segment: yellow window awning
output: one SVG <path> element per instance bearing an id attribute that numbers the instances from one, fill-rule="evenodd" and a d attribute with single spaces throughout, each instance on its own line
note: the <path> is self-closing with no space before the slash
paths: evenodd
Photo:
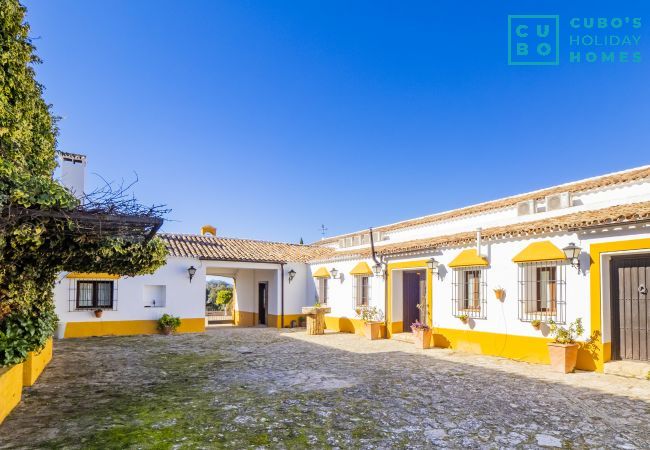
<path id="1" fill-rule="evenodd" d="M 331 276 L 329 272 L 325 267 L 322 267 L 317 270 L 317 271 L 313 273 L 312 277 L 317 278 L 330 278 Z"/>
<path id="2" fill-rule="evenodd" d="M 513 262 L 519 263 L 562 260 L 566 259 L 564 252 L 550 241 L 541 241 L 537 242 L 531 243 L 513 258 Z"/>
<path id="3" fill-rule="evenodd" d="M 65 277 L 72 279 L 90 279 L 94 280 L 99 279 L 115 280 L 120 278 L 120 276 L 106 273 L 89 273 L 71 272 Z"/>
<path id="4" fill-rule="evenodd" d="M 366 262 L 359 262 L 350 272 L 351 275 L 357 275 L 372 276 L 373 272 L 369 266 Z"/>
<path id="5" fill-rule="evenodd" d="M 454 268 L 470 267 L 479 266 L 486 266 L 490 265 L 486 258 L 479 256 L 476 249 L 467 249 L 459 253 L 448 265 L 449 267 Z"/>

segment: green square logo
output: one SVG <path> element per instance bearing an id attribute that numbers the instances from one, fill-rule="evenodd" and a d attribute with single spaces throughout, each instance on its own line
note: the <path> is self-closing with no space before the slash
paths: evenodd
<path id="1" fill-rule="evenodd" d="M 508 15 L 508 65 L 559 65 L 559 15 Z"/>

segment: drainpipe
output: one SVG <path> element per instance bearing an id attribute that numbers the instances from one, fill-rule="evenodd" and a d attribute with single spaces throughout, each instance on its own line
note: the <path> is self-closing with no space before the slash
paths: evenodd
<path id="1" fill-rule="evenodd" d="M 387 315 L 388 307 L 388 298 L 387 277 L 388 279 L 387 265 L 384 274 L 384 310 L 384 320 L 386 328 L 387 337 L 389 333 L 388 328 L 388 319 Z M 371 252 L 373 261 L 383 267 L 385 265 L 382 256 L 382 260 L 378 259 L 375 251 L 373 231 L 371 226 L 369 229 Z"/>
<path id="2" fill-rule="evenodd" d="M 283 328 L 284 322 L 284 263 L 280 263 L 281 269 L 281 319 L 280 328 Z"/>

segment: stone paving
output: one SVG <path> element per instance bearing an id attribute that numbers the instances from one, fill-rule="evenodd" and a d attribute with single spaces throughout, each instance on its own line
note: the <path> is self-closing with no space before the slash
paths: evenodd
<path id="1" fill-rule="evenodd" d="M 200 335 L 112 337 L 56 341 L 54 359 L 35 387 L 25 390 L 24 401 L 0 427 L 0 448 L 319 448 L 562 448 L 650 448 L 650 381 L 592 373 L 554 374 L 547 367 L 438 349 L 418 350 L 408 343 L 395 341 L 371 341 L 349 334 L 306 335 L 304 331 L 288 330 L 220 328 Z"/>

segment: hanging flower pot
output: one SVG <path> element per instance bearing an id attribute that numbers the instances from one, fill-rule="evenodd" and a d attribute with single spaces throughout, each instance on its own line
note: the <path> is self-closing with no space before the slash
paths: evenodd
<path id="1" fill-rule="evenodd" d="M 95 317 L 97 318 L 101 318 L 103 314 L 103 310 L 101 309 L 96 309 L 94 312 Z"/>
<path id="2" fill-rule="evenodd" d="M 469 320 L 469 316 L 465 314 L 458 316 L 459 320 L 464 324 L 467 324 Z"/>
<path id="3" fill-rule="evenodd" d="M 532 327 L 536 330 L 540 330 L 541 326 L 541 321 L 539 320 L 532 320 L 531 323 Z"/>
<path id="4" fill-rule="evenodd" d="M 497 300 L 502 301 L 505 299 L 505 293 L 506 295 L 505 289 L 499 287 L 499 288 L 494 289 L 495 296 Z"/>

